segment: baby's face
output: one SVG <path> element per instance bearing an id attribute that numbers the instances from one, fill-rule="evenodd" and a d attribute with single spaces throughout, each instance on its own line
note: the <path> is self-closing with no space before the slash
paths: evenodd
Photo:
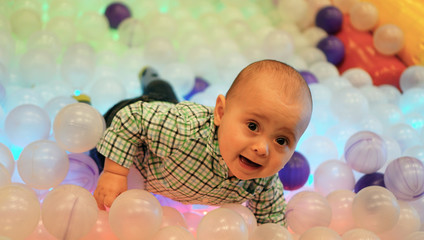
<path id="1" fill-rule="evenodd" d="M 221 94 L 218 98 L 215 113 L 215 123 L 218 127 L 218 139 L 221 154 L 232 175 L 244 180 L 271 176 L 278 172 L 289 160 L 295 150 L 298 141 L 305 130 L 309 122 L 311 109 L 307 99 L 284 99 L 284 96 L 275 89 L 258 86 L 253 92 L 252 89 L 244 94 L 239 94 L 227 100 Z"/>

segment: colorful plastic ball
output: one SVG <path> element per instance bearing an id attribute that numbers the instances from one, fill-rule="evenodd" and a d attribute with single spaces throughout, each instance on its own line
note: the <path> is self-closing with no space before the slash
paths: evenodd
<path id="1" fill-rule="evenodd" d="M 378 10 L 375 6 L 374 4 L 367 2 L 359 2 L 355 4 L 349 9 L 349 14 L 351 23 L 354 28 L 361 31 L 368 31 L 373 29 L 376 25 L 377 24 L 379 15 L 378 14 Z"/>
<path id="2" fill-rule="evenodd" d="M 359 228 L 355 228 L 348 231 L 342 235 L 342 239 L 345 240 L 380 240 L 379 236 L 374 233 L 371 231 L 365 229 Z"/>
<path id="3" fill-rule="evenodd" d="M 96 109 L 89 105 L 84 103 L 73 103 L 75 104 L 70 104 L 61 109 L 57 114 L 53 126 L 54 136 L 59 146 L 68 151 L 74 153 L 80 153 L 85 152 L 95 147 L 97 143 L 100 139 L 105 129 L 105 121 L 103 117 Z"/>
<path id="4" fill-rule="evenodd" d="M 92 194 L 83 188 L 75 185 L 62 185 L 55 188 L 47 194 L 42 204 L 41 213 L 44 226 L 52 235 L 59 239 L 78 240 L 90 232 L 92 228 L 96 223 L 98 212 L 97 204 Z"/>
<path id="5" fill-rule="evenodd" d="M 147 191 L 139 189 L 131 189 L 124 192 L 117 197 L 113 203 L 109 211 L 109 223 L 112 230 L 118 238 L 122 240 L 149 239 L 160 229 L 163 214 L 161 205 L 155 197 Z"/>
<path id="6" fill-rule="evenodd" d="M 4 186 L 0 188 L 0 236 L 4 236 L 13 239 L 26 239 L 34 230 L 38 224 L 40 216 L 40 204 L 34 191 L 24 185 L 15 183 Z"/>
<path id="7" fill-rule="evenodd" d="M 31 143 L 24 148 L 17 162 L 17 168 L 21 177 L 25 183 L 37 189 L 48 189 L 59 185 L 67 175 L 69 167 L 69 160 L 65 151 L 59 147 L 57 143 L 49 140 L 40 140 Z"/>
<path id="8" fill-rule="evenodd" d="M 404 42 L 404 34 L 402 30 L 398 26 L 391 24 L 385 24 L 380 26 L 374 31 L 373 36 L 373 42 L 374 46 L 378 52 L 384 55 L 392 55 L 396 54 L 403 48 Z"/>
<path id="9" fill-rule="evenodd" d="M 317 45 L 317 48 L 323 51 L 324 54 L 326 55 L 327 61 L 335 65 L 339 65 L 344 59 L 345 55 L 345 49 L 344 44 L 338 37 L 334 36 L 331 35 L 319 41 Z"/>
<path id="10" fill-rule="evenodd" d="M 341 11 L 336 7 L 332 6 L 328 6 L 320 9 L 317 14 L 315 20 L 315 25 L 323 29 L 329 34 L 334 34 L 340 31 L 342 25 L 343 19 L 343 15 Z"/>
<path id="11" fill-rule="evenodd" d="M 105 15 L 108 20 L 110 28 L 117 29 L 121 22 L 126 19 L 130 17 L 131 17 L 131 12 L 127 5 L 124 4 L 120 2 L 115 2 L 108 5 L 105 11 Z"/>
<path id="12" fill-rule="evenodd" d="M 97 184 L 99 173 L 98 167 L 93 159 L 87 155 L 83 153 L 74 153 L 68 154 L 69 164 L 69 169 L 67 174 L 65 178 L 60 184 L 71 184 L 75 185 L 80 186 L 86 189 L 90 192 L 94 191 Z"/>
<path id="13" fill-rule="evenodd" d="M 161 228 L 169 226 L 178 226 L 182 227 L 187 228 L 187 224 L 182 214 L 176 208 L 168 206 L 162 206 L 162 210 L 163 214 Z"/>
<path id="14" fill-rule="evenodd" d="M 248 239 L 248 230 L 247 225 L 242 216 L 235 211 L 227 208 L 217 208 L 207 213 L 201 220 L 197 228 L 197 240 L 214 240 L 216 239 L 229 240 L 235 239 L 246 240 Z"/>
<path id="15" fill-rule="evenodd" d="M 344 162 L 339 160 L 327 160 L 319 165 L 314 174 L 314 187 L 316 191 L 320 193 L 324 196 L 326 196 L 333 191 L 342 189 L 351 190 L 354 188 L 355 180 L 352 169 Z"/>
<path id="16" fill-rule="evenodd" d="M 293 239 L 290 232 L 284 227 L 278 224 L 274 223 L 267 223 L 258 226 L 250 236 L 249 234 L 249 240 L 261 240 L 265 239 L 282 240 L 291 240 Z"/>
<path id="17" fill-rule="evenodd" d="M 379 172 L 374 172 L 376 173 L 371 173 L 363 175 L 363 176 L 358 179 L 355 185 L 354 191 L 357 193 L 361 190 L 366 187 L 373 186 L 378 186 L 385 187 L 384 180 L 384 174 Z"/>
<path id="18" fill-rule="evenodd" d="M 253 233 L 257 226 L 257 222 L 256 218 L 250 209 L 246 207 L 241 204 L 234 203 L 232 204 L 225 204 L 220 207 L 227 208 L 233 210 L 241 215 L 245 221 L 247 225 L 249 235 Z"/>
<path id="19" fill-rule="evenodd" d="M 286 215 L 287 223 L 291 230 L 298 234 L 302 234 L 310 228 L 320 226 L 324 227 L 328 227 L 331 221 L 332 213 L 331 208 L 327 200 L 323 196 L 316 192 L 308 191 L 303 191 L 294 195 L 289 201 L 287 205 Z"/>
<path id="20" fill-rule="evenodd" d="M 295 190 L 301 188 L 305 184 L 309 177 L 310 171 L 309 163 L 305 157 L 300 152 L 295 151 L 290 159 L 284 167 L 284 168 L 279 171 L 279 177 L 283 185 L 285 190 Z"/>
<path id="21" fill-rule="evenodd" d="M 329 227 L 337 232 L 341 235 L 355 226 L 352 210 L 352 202 L 356 194 L 349 190 L 335 190 L 327 195 L 326 198 L 331 207 L 332 211 L 332 218 Z"/>
<path id="22" fill-rule="evenodd" d="M 12 153 L 8 147 L 2 143 L 0 143 L 0 164 L 3 165 L 10 175 L 12 175 L 14 171 L 15 163 L 14 157 L 13 157 Z"/>
<path id="23" fill-rule="evenodd" d="M 195 240 L 194 236 L 186 229 L 180 226 L 168 226 L 160 229 L 151 239 L 152 240 L 168 240 L 172 239 L 173 240 Z"/>
<path id="24" fill-rule="evenodd" d="M 384 181 L 386 186 L 397 198 L 402 200 L 409 201 L 418 199 L 424 195 L 424 163 L 417 159 L 413 157 L 404 156 L 391 161 L 387 167 L 384 174 Z"/>
<path id="25" fill-rule="evenodd" d="M 45 110 L 35 105 L 29 104 L 23 104 L 11 110 L 6 117 L 4 125 L 5 132 L 7 135 L 10 142 L 18 146 L 23 147 L 32 142 L 38 140 L 43 139 L 47 139 L 49 135 L 50 131 L 50 122 L 49 117 Z"/>
<path id="26" fill-rule="evenodd" d="M 317 226 L 319 227 L 314 227 L 309 229 L 302 234 L 299 239 L 300 240 L 315 240 L 319 239 L 332 240 L 342 240 L 342 239 L 337 232 L 329 228 L 325 227 Z"/>
<path id="27" fill-rule="evenodd" d="M 385 188 L 378 186 L 371 186 L 363 189 L 356 194 L 352 204 L 352 210 L 356 226 L 373 232 L 378 234 L 389 230 L 394 227 L 399 218 L 400 212 L 399 204 L 394 194 Z"/>
<path id="28" fill-rule="evenodd" d="M 315 76 L 315 75 L 308 71 L 300 71 L 300 73 L 304 79 L 307 83 L 309 86 L 309 84 L 318 83 L 318 79 Z"/>
<path id="29" fill-rule="evenodd" d="M 420 88 L 424 88 L 424 66 L 420 65 L 414 65 L 406 68 L 402 73 L 400 77 L 400 87 L 403 92 L 407 91 L 408 89 L 416 87 Z"/>
<path id="30" fill-rule="evenodd" d="M 364 173 L 372 173 L 377 171 L 384 165 L 387 160 L 387 147 L 383 139 L 379 135 L 369 131 L 360 131 L 353 135 L 349 138 L 345 145 L 344 152 L 344 156 L 347 163 L 353 169 L 359 172 Z"/>
<path id="31" fill-rule="evenodd" d="M 109 224 L 109 213 L 106 211 L 99 210 L 98 212 L 98 216 L 94 227 L 83 237 L 79 240 L 92 240 L 96 239 L 109 240 L 119 240 L 116 236 L 112 231 Z"/>

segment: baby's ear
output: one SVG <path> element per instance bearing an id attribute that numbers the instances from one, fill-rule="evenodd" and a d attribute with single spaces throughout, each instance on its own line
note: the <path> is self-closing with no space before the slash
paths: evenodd
<path id="1" fill-rule="evenodd" d="M 217 126 L 219 126 L 221 122 L 222 118 L 224 114 L 225 106 L 226 101 L 225 96 L 224 96 L 221 94 L 217 97 L 216 102 L 216 103 L 214 111 L 214 124 Z"/>

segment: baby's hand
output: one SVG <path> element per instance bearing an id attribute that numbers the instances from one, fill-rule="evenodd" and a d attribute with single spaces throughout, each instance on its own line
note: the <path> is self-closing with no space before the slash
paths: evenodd
<path id="1" fill-rule="evenodd" d="M 104 210 L 108 207 L 109 208 L 118 195 L 127 190 L 127 176 L 105 171 L 100 175 L 98 182 L 97 187 L 93 194 L 97 202 L 99 209 Z"/>

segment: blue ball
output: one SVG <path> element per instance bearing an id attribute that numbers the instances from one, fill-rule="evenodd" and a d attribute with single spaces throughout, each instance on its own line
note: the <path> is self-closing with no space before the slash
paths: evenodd
<path id="1" fill-rule="evenodd" d="M 327 61 L 335 65 L 336 65 L 340 64 L 343 60 L 345 55 L 345 47 L 343 43 L 338 37 L 334 36 L 329 36 L 324 38 L 318 42 L 317 47 L 319 49 L 326 55 Z"/>
<path id="2" fill-rule="evenodd" d="M 315 19 L 315 25 L 323 29 L 329 34 L 334 34 L 340 31 L 342 26 L 343 19 L 343 15 L 341 11 L 336 7 L 332 6 L 326 6 L 328 7 L 321 8 L 318 12 Z"/>
<path id="3" fill-rule="evenodd" d="M 285 190 L 295 190 L 300 188 L 304 186 L 307 181 L 309 177 L 310 171 L 310 167 L 308 162 L 305 156 L 300 153 L 296 151 L 294 153 L 283 169 L 280 170 L 278 174 L 280 179 L 283 184 Z"/>
<path id="4" fill-rule="evenodd" d="M 131 12 L 129 8 L 124 4 L 119 2 L 115 2 L 108 5 L 105 11 L 105 15 L 109 23 L 110 28 L 117 29 L 121 22 L 130 17 L 131 17 Z"/>
<path id="5" fill-rule="evenodd" d="M 314 74 L 308 71 L 301 71 L 299 72 L 304 79 L 308 85 L 311 84 L 318 83 L 318 80 Z"/>

